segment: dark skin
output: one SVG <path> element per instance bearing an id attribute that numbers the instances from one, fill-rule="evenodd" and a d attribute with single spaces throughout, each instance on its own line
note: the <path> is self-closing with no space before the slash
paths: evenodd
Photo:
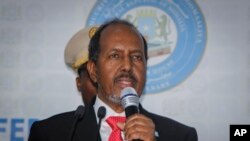
<path id="1" fill-rule="evenodd" d="M 92 80 L 98 84 L 98 97 L 115 111 L 118 113 L 120 113 L 124 111 L 120 103 L 116 103 L 108 98 L 111 95 L 119 97 L 122 89 L 126 87 L 133 87 L 137 92 L 139 96 L 141 95 L 145 84 L 146 78 L 146 61 L 144 49 L 144 43 L 142 38 L 140 34 L 133 28 L 123 24 L 119 23 L 110 25 L 103 30 L 101 34 L 100 43 L 100 50 L 99 57 L 96 63 L 89 61 L 87 68 L 90 74 Z M 155 133 L 155 125 L 151 119 L 143 115 L 138 113 L 131 116 L 126 119 L 126 123 L 117 123 L 118 127 L 125 132 L 125 140 L 131 140 L 138 139 L 146 141 L 155 141 L 154 131 Z"/>
<path id="2" fill-rule="evenodd" d="M 79 92 L 81 92 L 81 94 L 83 101 L 85 105 L 90 104 L 90 103 L 94 97 L 95 97 L 97 92 L 96 88 L 93 83 L 89 76 L 88 71 L 87 73 L 86 67 L 87 63 L 83 64 L 80 68 L 82 70 L 78 71 L 78 77 L 76 79 L 76 85 Z"/>

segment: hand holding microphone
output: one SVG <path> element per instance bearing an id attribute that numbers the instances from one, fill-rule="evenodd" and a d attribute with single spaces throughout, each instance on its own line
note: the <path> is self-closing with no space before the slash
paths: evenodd
<path id="1" fill-rule="evenodd" d="M 138 105 L 139 107 L 139 97 L 136 92 L 134 88 L 130 87 L 125 87 L 121 92 L 121 103 L 125 111 L 126 117 L 127 117 L 125 125 L 124 124 L 120 124 L 118 125 L 125 133 L 125 139 L 128 140 L 135 140 L 140 141 L 138 140 L 149 141 L 154 141 L 155 139 L 155 134 L 154 136 L 155 130 L 155 126 L 152 120 L 144 115 L 141 114 L 140 115 Z"/>

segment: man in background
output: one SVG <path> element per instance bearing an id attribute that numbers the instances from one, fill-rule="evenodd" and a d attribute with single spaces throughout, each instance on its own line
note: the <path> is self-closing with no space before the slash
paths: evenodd
<path id="1" fill-rule="evenodd" d="M 90 39 L 93 35 L 97 28 L 98 27 L 87 27 L 83 29 L 82 29 L 75 34 L 69 41 L 65 49 L 64 55 L 65 63 L 68 67 L 74 71 L 74 73 L 77 73 L 76 81 L 76 85 L 79 92 L 81 93 L 82 99 L 85 105 L 90 103 L 92 99 L 96 94 L 96 88 L 90 78 L 86 68 L 86 65 L 88 61 L 88 46 Z"/>

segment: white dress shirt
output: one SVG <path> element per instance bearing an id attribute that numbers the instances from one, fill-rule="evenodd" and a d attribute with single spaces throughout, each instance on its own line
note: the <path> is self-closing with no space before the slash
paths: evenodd
<path id="1" fill-rule="evenodd" d="M 110 116 L 121 116 L 125 117 L 125 112 L 119 113 L 117 113 L 101 100 L 98 96 L 97 94 L 95 104 L 94 103 L 94 108 L 96 116 L 97 123 L 99 122 L 99 118 L 98 118 L 97 114 L 99 107 L 104 106 L 106 109 L 106 114 L 104 118 L 102 119 L 100 129 L 100 136 L 102 141 L 108 141 L 110 135 L 112 131 L 112 129 L 106 121 L 106 119 Z M 124 134 L 122 131 L 122 138 L 124 141 Z"/>

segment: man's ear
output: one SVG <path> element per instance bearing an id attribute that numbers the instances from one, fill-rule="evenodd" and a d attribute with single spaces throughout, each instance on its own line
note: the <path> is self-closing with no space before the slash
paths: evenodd
<path id="1" fill-rule="evenodd" d="M 92 61 L 89 60 L 87 64 L 87 70 L 91 79 L 94 83 L 97 83 L 97 79 L 96 68 L 96 64 Z"/>
<path id="2" fill-rule="evenodd" d="M 76 79 L 76 84 L 78 91 L 82 92 L 81 91 L 81 85 L 82 87 L 81 81 L 79 75 Z"/>

